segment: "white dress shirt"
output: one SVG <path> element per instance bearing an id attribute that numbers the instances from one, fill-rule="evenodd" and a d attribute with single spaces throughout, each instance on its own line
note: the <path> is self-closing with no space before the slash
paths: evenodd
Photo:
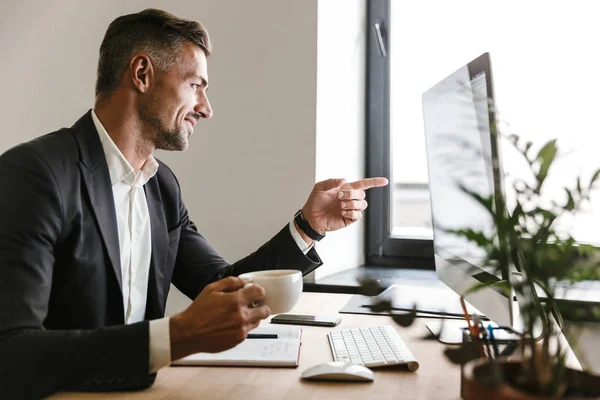
<path id="1" fill-rule="evenodd" d="M 130 324 L 144 320 L 146 308 L 148 284 L 152 248 L 150 220 L 145 193 L 143 186 L 155 175 L 158 169 L 158 162 L 150 155 L 138 173 L 134 170 L 110 137 L 98 118 L 94 110 L 92 110 L 92 118 L 104 150 L 111 180 L 117 220 L 120 254 L 123 301 L 125 313 L 125 323 Z M 170 344 L 169 318 L 163 318 L 149 322 L 149 371 L 152 373 L 171 363 Z M 290 232 L 301 251 L 305 254 L 313 247 L 306 244 L 297 230 L 292 220 L 289 225 Z"/>

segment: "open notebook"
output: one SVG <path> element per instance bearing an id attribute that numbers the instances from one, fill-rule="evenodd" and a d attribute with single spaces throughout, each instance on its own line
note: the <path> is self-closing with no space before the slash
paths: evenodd
<path id="1" fill-rule="evenodd" d="M 293 367 L 298 366 L 302 329 L 296 326 L 266 326 L 259 327 L 250 332 L 253 334 L 278 334 L 278 339 L 247 339 L 235 347 L 226 351 L 218 353 L 197 353 L 173 362 L 172 365 L 211 366 L 270 366 Z"/>

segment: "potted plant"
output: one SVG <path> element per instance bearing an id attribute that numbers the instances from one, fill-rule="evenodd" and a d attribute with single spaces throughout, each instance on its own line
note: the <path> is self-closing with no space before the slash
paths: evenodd
<path id="1" fill-rule="evenodd" d="M 558 233 L 557 223 L 562 217 L 575 215 L 589 199 L 593 187 L 600 176 L 600 169 L 587 179 L 577 177 L 572 186 L 564 188 L 565 202 L 548 201 L 544 197 L 544 186 L 558 155 L 556 140 L 550 140 L 534 153 L 532 142 L 524 142 L 515 134 L 506 138 L 528 166 L 528 178 L 510 178 L 510 185 L 516 200 L 508 207 L 504 195 L 498 193 L 485 197 L 471 191 L 457 182 L 460 187 L 491 215 L 498 230 L 492 235 L 470 229 L 455 229 L 445 231 L 464 238 L 485 250 L 488 265 L 492 267 L 496 275 L 510 278 L 494 284 L 506 291 L 507 296 L 517 295 L 525 330 L 520 333 L 520 354 L 517 361 L 489 356 L 481 357 L 485 339 L 469 337 L 459 348 L 446 349 L 445 354 L 450 360 L 463 365 L 462 396 L 466 399 L 525 399 L 600 398 L 600 377 L 589 373 L 570 369 L 566 366 L 564 342 L 560 340 L 564 333 L 572 346 L 575 342 L 573 333 L 565 329 L 564 320 L 575 320 L 587 314 L 600 317 L 600 309 L 591 304 L 573 308 L 557 300 L 557 290 L 565 291 L 565 283 L 600 279 L 600 253 L 594 246 L 577 243 L 571 235 Z M 378 311 L 390 311 L 394 320 L 402 326 L 410 326 L 416 315 L 416 310 L 403 314 L 392 313 L 391 303 L 384 301 L 373 306 Z M 375 295 L 380 290 L 375 282 L 367 279 L 362 282 L 364 294 Z M 542 306 L 536 294 L 536 288 L 544 292 L 546 300 Z M 537 337 L 535 328 L 540 325 L 544 327 L 542 337 Z M 468 292 L 478 290 L 491 283 L 482 283 L 471 288 Z"/>

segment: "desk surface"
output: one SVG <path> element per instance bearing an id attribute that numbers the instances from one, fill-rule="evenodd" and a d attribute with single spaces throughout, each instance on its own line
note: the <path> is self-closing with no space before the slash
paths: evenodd
<path id="1" fill-rule="evenodd" d="M 386 370 L 374 369 L 375 379 L 374 383 L 334 382 L 309 382 L 300 379 L 301 372 L 312 365 L 333 360 L 326 334 L 331 329 L 360 327 L 366 325 L 394 324 L 390 317 L 342 314 L 342 323 L 335 328 L 304 326 L 299 368 L 197 367 L 168 367 L 160 370 L 155 383 L 151 388 L 138 392 L 116 393 L 63 393 L 55 395 L 50 399 L 198 399 L 258 399 L 262 400 L 279 399 L 294 400 L 375 399 L 459 399 L 460 373 L 459 367 L 448 362 L 443 355 L 443 346 L 435 341 L 424 341 L 420 339 L 427 331 L 425 324 L 428 319 L 419 319 L 409 328 L 396 327 L 400 336 L 420 363 L 420 369 L 414 373 L 399 369 Z M 292 313 L 302 314 L 335 315 L 350 298 L 348 294 L 304 293 Z M 264 324 L 270 323 L 265 319 Z"/>

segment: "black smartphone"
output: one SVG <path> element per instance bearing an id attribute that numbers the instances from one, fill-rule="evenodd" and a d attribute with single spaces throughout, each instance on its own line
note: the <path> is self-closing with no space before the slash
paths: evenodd
<path id="1" fill-rule="evenodd" d="M 332 327 L 338 325 L 341 321 L 341 317 L 305 315 L 287 314 L 280 314 L 275 316 L 271 319 L 271 323 L 285 324 L 302 325 L 323 326 Z"/>

